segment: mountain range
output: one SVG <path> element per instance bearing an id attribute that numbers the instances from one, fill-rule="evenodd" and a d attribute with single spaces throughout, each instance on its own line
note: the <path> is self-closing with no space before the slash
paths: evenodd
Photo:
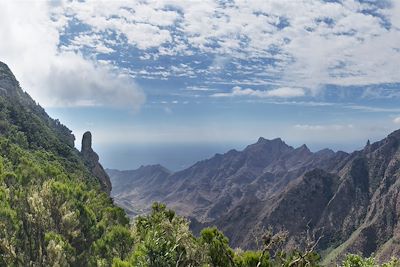
<path id="1" fill-rule="evenodd" d="M 361 253 L 366 257 L 373 253 L 379 258 L 384 259 L 400 255 L 400 130 L 392 133 L 382 140 L 372 144 L 368 141 L 364 149 L 350 153 L 325 149 L 314 153 L 309 150 L 306 145 L 296 148 L 291 147 L 279 138 L 272 140 L 262 138 L 242 151 L 231 150 L 224 154 L 217 154 L 209 159 L 201 161 L 182 171 L 172 172 L 160 165 L 143 166 L 136 170 L 123 171 L 107 169 L 113 185 L 111 194 L 117 204 L 124 208 L 131 217 L 147 212 L 152 202 L 157 201 L 163 202 L 181 214 L 191 219 L 191 229 L 197 233 L 202 227 L 215 225 L 228 236 L 233 247 L 248 248 L 256 248 L 258 242 L 255 237 L 267 228 L 271 228 L 276 231 L 284 229 L 288 232 L 289 241 L 287 246 L 291 248 L 302 247 L 311 240 L 318 240 L 317 249 L 325 259 L 324 264 L 332 263 L 347 253 Z"/>

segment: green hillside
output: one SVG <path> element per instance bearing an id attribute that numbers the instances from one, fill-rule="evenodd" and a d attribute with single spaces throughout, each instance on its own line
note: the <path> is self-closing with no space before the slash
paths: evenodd
<path id="1" fill-rule="evenodd" d="M 50 118 L 41 107 L 22 91 L 13 75 L 6 65 L 0 64 L 0 216 L 0 266 L 48 266 L 57 265 L 62 266 L 75 265 L 79 266 L 94 265 L 101 256 L 94 248 L 94 244 L 101 241 L 104 236 L 113 232 L 117 226 L 128 231 L 129 221 L 122 210 L 114 205 L 108 195 L 100 191 L 99 183 L 86 167 L 79 153 L 74 147 L 74 138 L 70 130 L 57 121 Z"/>

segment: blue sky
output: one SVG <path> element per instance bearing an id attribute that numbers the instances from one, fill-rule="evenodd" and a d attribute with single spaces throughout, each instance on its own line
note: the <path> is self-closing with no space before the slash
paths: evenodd
<path id="1" fill-rule="evenodd" d="M 84 131 L 92 130 L 95 144 L 107 167 L 129 168 L 143 164 L 163 162 L 173 168 L 184 167 L 194 161 L 232 147 L 239 149 L 263 136 L 267 138 L 281 137 L 289 144 L 295 146 L 305 143 L 313 150 L 328 147 L 350 151 L 362 147 L 367 139 L 377 140 L 400 127 L 400 0 L 369 1 L 365 0 L 321 1 L 313 0 L 291 1 L 287 0 L 219 1 L 148 0 L 144 1 L 1 1 L 0 6 L 0 60 L 10 65 L 25 90 L 29 93 L 54 117 L 58 118 L 74 131 L 78 140 Z"/>

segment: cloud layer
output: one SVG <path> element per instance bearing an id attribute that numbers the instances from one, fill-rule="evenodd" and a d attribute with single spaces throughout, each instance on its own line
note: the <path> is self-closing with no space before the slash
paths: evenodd
<path id="1" fill-rule="evenodd" d="M 107 105 L 139 107 L 144 101 L 144 94 L 129 76 L 146 80 L 166 80 L 181 79 L 182 83 L 200 88 L 228 85 L 218 93 L 202 92 L 217 97 L 231 96 L 276 97 L 286 98 L 318 95 L 320 89 L 331 85 L 344 87 L 400 83 L 400 74 L 398 66 L 400 59 L 400 2 L 387 0 L 377 2 L 352 0 L 334 1 L 311 0 L 291 1 L 274 0 L 268 1 L 217 1 L 213 0 L 191 1 L 170 0 L 126 1 L 89 1 L 24 2 L 2 1 L 0 5 L 0 39 L 0 59 L 10 64 L 26 89 L 45 106 Z"/>
<path id="2" fill-rule="evenodd" d="M 65 26 L 66 20 L 51 18 L 54 7 L 44 2 L 2 2 L 0 4 L 0 41 L 0 60 L 10 65 L 15 74 L 20 81 L 23 88 L 28 92 L 45 107 L 58 106 L 126 106 L 136 109 L 144 102 L 145 96 L 139 87 L 128 77 L 115 70 L 110 66 L 104 65 L 89 58 L 85 58 L 80 52 L 64 51 L 58 48 L 60 41 L 60 34 Z"/>
<path id="3" fill-rule="evenodd" d="M 245 96 L 249 96 L 261 98 L 271 98 L 275 97 L 282 98 L 286 98 L 301 97 L 305 95 L 305 91 L 301 88 L 297 88 L 283 87 L 270 90 L 256 90 L 248 88 L 244 89 L 238 86 L 235 86 L 230 93 L 217 93 L 210 95 L 213 97 L 228 97 Z"/>
<path id="4" fill-rule="evenodd" d="M 400 82 L 400 77 L 397 64 L 400 60 L 400 2 L 387 0 L 378 2 L 349 0 L 337 1 L 316 1 L 312 0 L 292 1 L 273 0 L 269 1 L 233 1 L 229 2 L 208 0 L 199 1 L 149 0 L 150 1 L 65 2 L 58 7 L 58 14 L 62 21 L 76 20 L 91 28 L 72 38 L 73 48 L 88 46 L 87 37 L 101 34 L 104 39 L 102 45 L 95 38 L 91 46 L 104 49 L 112 49 L 112 42 L 116 41 L 139 49 L 143 59 L 156 59 L 163 56 L 190 56 L 206 54 L 215 58 L 208 69 L 200 68 L 192 70 L 198 76 L 205 73 L 210 77 L 214 75 L 216 70 L 224 68 L 231 64 L 233 74 L 239 75 L 254 74 L 249 79 L 286 87 L 298 86 L 316 91 L 322 86 L 329 84 L 345 86 Z M 147 74 L 153 70 L 147 69 Z"/>

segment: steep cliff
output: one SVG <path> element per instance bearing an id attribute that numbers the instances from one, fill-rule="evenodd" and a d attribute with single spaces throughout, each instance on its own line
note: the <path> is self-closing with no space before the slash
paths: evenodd
<path id="1" fill-rule="evenodd" d="M 90 131 L 85 132 L 82 138 L 81 154 L 87 166 L 91 172 L 99 181 L 101 185 L 102 190 L 106 192 L 109 196 L 112 188 L 109 176 L 105 171 L 102 166 L 99 162 L 99 157 L 96 152 L 93 151 L 92 146 L 92 135 Z"/>

